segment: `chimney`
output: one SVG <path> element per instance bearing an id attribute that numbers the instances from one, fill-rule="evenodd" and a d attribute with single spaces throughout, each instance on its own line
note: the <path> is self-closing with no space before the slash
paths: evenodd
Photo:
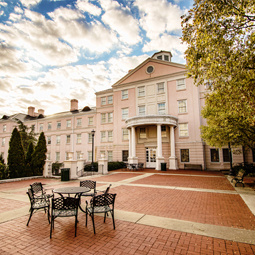
<path id="1" fill-rule="evenodd" d="M 77 99 L 73 99 L 69 102 L 71 102 L 71 107 L 70 111 L 77 111 L 78 109 L 78 100 Z"/>
<path id="2" fill-rule="evenodd" d="M 29 108 L 28 106 L 28 115 L 34 117 L 35 115 L 35 107 L 30 106 Z"/>
<path id="3" fill-rule="evenodd" d="M 42 109 L 38 109 L 38 115 L 42 114 L 43 116 L 44 114 L 44 110 Z"/>

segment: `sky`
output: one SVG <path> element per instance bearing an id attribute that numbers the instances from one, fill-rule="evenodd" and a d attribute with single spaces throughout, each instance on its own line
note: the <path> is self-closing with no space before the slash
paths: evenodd
<path id="1" fill-rule="evenodd" d="M 26 113 L 29 106 L 34 106 L 36 112 L 40 109 L 44 109 L 46 115 L 70 110 L 70 99 L 78 99 L 80 109 L 86 106 L 95 107 L 96 92 L 108 89 L 132 69 L 157 52 L 161 50 L 171 51 L 173 56 L 172 62 L 185 64 L 184 52 L 186 47 L 181 41 L 181 15 L 185 14 L 192 6 L 193 0 L 57 0 L 0 0 L 0 117 L 17 113 Z"/>

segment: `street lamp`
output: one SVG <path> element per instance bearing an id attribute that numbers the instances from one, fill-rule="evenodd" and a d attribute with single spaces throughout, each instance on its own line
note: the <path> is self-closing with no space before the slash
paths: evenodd
<path id="1" fill-rule="evenodd" d="M 95 133 L 94 128 L 91 132 L 92 138 L 92 157 L 91 170 L 93 173 L 94 169 L 94 137 Z"/>

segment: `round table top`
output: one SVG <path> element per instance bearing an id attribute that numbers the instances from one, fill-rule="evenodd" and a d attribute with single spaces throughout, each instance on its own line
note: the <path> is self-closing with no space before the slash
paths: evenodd
<path id="1" fill-rule="evenodd" d="M 85 193 L 90 191 L 90 188 L 86 187 L 64 187 L 60 188 L 57 188 L 53 190 L 54 193 L 69 194 L 74 194 Z"/>

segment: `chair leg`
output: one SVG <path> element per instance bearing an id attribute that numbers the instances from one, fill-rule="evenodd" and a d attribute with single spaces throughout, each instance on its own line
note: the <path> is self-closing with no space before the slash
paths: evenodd
<path id="1" fill-rule="evenodd" d="M 77 221 L 78 223 L 77 214 L 75 217 L 75 236 L 76 238 L 77 230 Z"/>
<path id="2" fill-rule="evenodd" d="M 51 223 L 50 234 L 50 238 L 52 238 L 52 230 L 54 227 L 54 219 L 55 218 L 51 217 Z"/>
<path id="3" fill-rule="evenodd" d="M 27 225 L 28 226 L 31 219 L 33 213 L 33 209 L 30 209 L 30 215 L 28 220 Z"/>
<path id="4" fill-rule="evenodd" d="M 48 209 L 48 219 L 50 225 L 50 215 L 49 210 L 50 212 L 50 208 L 49 205 L 47 211 Z"/>
<path id="5" fill-rule="evenodd" d="M 111 214 L 112 214 L 113 226 L 113 227 L 115 231 L 115 226 L 114 215 L 114 211 L 112 211 Z"/>
<path id="6" fill-rule="evenodd" d="M 104 215 L 104 223 L 105 223 L 107 212 L 105 212 Z"/>
<path id="7" fill-rule="evenodd" d="M 87 228 L 87 216 L 88 214 L 87 207 L 85 212 L 86 214 L 86 218 L 85 225 Z"/>
<path id="8" fill-rule="evenodd" d="M 94 234 L 96 234 L 95 229 L 94 216 L 94 214 L 91 214 L 92 221 L 93 225 Z"/>

